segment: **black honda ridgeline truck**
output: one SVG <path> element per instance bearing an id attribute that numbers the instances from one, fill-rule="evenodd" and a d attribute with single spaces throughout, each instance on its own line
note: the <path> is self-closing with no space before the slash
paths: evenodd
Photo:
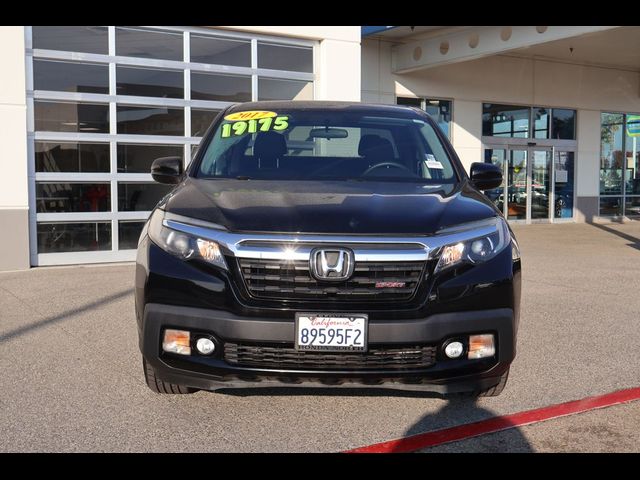
<path id="1" fill-rule="evenodd" d="M 491 164 L 473 163 L 468 176 L 447 138 L 425 112 L 411 107 L 335 102 L 258 102 L 233 105 L 220 113 L 208 130 L 186 172 L 180 157 L 159 158 L 152 164 L 152 176 L 157 182 L 177 185 L 156 207 L 141 234 L 137 256 L 135 307 L 145 378 L 150 388 L 159 393 L 189 393 L 196 390 L 264 386 L 369 387 L 492 396 L 503 391 L 515 353 L 521 288 L 519 247 L 505 219 L 481 191 L 502 185 L 501 171 Z"/>

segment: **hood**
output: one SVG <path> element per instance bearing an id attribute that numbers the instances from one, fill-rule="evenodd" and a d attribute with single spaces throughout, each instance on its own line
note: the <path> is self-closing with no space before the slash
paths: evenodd
<path id="1" fill-rule="evenodd" d="M 170 212 L 223 225 L 231 231 L 336 234 L 377 234 L 390 235 L 413 234 L 430 234 L 444 227 L 496 216 L 497 211 L 488 199 L 464 182 L 458 185 L 428 185 L 402 182 L 320 181 L 289 181 L 186 178 L 164 201 L 164 208 Z"/>

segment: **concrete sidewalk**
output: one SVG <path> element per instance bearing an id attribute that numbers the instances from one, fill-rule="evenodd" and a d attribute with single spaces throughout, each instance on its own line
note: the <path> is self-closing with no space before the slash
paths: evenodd
<path id="1" fill-rule="evenodd" d="M 500 397 L 454 403 L 418 394 L 368 390 L 350 391 L 281 389 L 229 391 L 225 394 L 202 392 L 185 396 L 158 396 L 144 385 L 133 310 L 133 264 L 42 268 L 21 272 L 0 273 L 0 366 L 2 374 L 0 393 L 0 451 L 339 451 L 409 435 L 640 385 L 637 353 L 640 347 L 640 223 L 619 225 L 566 224 L 518 226 L 514 228 L 523 252 L 523 298 L 517 357 L 506 389 Z M 573 441 L 542 425 L 522 428 L 533 450 L 555 449 L 571 451 Z M 597 429 L 588 429 L 585 413 L 561 420 L 568 435 L 571 427 L 607 451 L 627 448 L 626 443 L 594 442 L 604 434 Z M 621 406 L 596 412 L 597 421 L 611 426 L 612 438 L 627 431 L 615 418 Z M 636 406 L 628 405 L 635 412 L 623 415 L 631 429 L 640 427 Z M 484 449 L 517 450 L 516 444 L 502 442 Z"/>

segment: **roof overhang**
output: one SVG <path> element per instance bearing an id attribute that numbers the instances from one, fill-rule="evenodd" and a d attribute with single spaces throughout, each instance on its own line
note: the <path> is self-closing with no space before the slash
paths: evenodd
<path id="1" fill-rule="evenodd" d="M 394 73 L 401 74 L 443 65 L 471 60 L 502 53 L 522 48 L 616 28 L 616 26 L 486 26 L 482 27 L 468 27 L 441 35 L 392 46 L 392 69 Z"/>

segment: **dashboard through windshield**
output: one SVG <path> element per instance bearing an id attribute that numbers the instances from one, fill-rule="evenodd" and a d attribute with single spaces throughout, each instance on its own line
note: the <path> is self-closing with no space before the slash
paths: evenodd
<path id="1" fill-rule="evenodd" d="M 284 111 L 242 111 L 226 115 L 210 138 L 195 176 L 201 178 L 228 178 L 270 180 L 339 180 L 406 181 L 425 183 L 457 183 L 456 172 L 444 146 L 430 123 L 411 113 L 404 117 L 378 113 L 344 112 L 333 110 L 290 110 Z"/>

